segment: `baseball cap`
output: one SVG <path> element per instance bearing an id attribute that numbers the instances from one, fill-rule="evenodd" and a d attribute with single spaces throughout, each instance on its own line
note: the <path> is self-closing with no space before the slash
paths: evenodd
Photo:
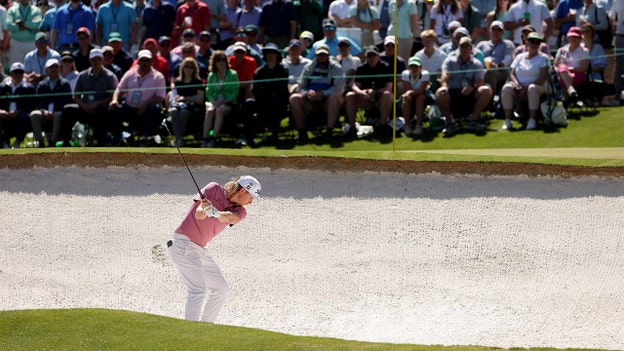
<path id="1" fill-rule="evenodd" d="M 522 28 L 522 32 L 528 31 L 529 32 L 534 32 L 536 31 L 534 27 L 530 25 L 526 25 Z"/>
<path id="2" fill-rule="evenodd" d="M 448 25 L 447 28 L 449 31 L 453 28 L 458 28 L 462 26 L 462 25 L 459 21 L 453 20 L 455 21 L 451 21 Z"/>
<path id="3" fill-rule="evenodd" d="M 540 41 L 543 41 L 543 37 L 536 32 L 532 32 L 528 34 L 527 39 L 536 39 Z"/>
<path id="4" fill-rule="evenodd" d="M 300 40 L 296 39 L 291 39 L 288 46 L 289 49 L 295 46 L 302 47 L 302 44 Z"/>
<path id="5" fill-rule="evenodd" d="M 76 34 L 85 34 L 90 36 L 91 35 L 90 30 L 86 27 L 81 27 L 77 30 Z"/>
<path id="6" fill-rule="evenodd" d="M 97 57 L 103 58 L 103 54 L 102 50 L 98 48 L 95 48 L 91 50 L 89 54 L 89 59 L 91 59 Z"/>
<path id="7" fill-rule="evenodd" d="M 420 66 L 418 67 L 422 66 L 422 65 L 421 61 L 419 57 L 413 56 L 415 57 L 410 57 L 408 61 L 408 67 L 413 65 Z"/>
<path id="8" fill-rule="evenodd" d="M 184 30 L 182 35 L 185 36 L 189 36 L 187 35 L 194 36 L 195 36 L 196 33 L 195 32 L 192 28 L 188 28 Z"/>
<path id="9" fill-rule="evenodd" d="M 24 67 L 23 63 L 19 62 L 15 62 L 11 64 L 10 68 L 10 72 L 17 71 L 19 70 L 24 71 Z"/>
<path id="10" fill-rule="evenodd" d="M 170 42 L 171 40 L 169 36 L 164 35 L 159 37 L 158 42 L 160 44 L 165 41 L 169 41 Z"/>
<path id="11" fill-rule="evenodd" d="M 241 50 L 247 52 L 247 45 L 243 42 L 236 42 L 234 45 L 234 51 Z"/>
<path id="12" fill-rule="evenodd" d="M 369 56 L 369 54 L 379 55 L 379 52 L 376 46 L 375 45 L 371 45 L 366 48 L 365 53 L 366 56 Z"/>
<path id="13" fill-rule="evenodd" d="M 118 32 L 111 32 L 109 35 L 108 42 L 122 42 L 121 34 Z"/>
<path id="14" fill-rule="evenodd" d="M 579 27 L 575 26 L 574 26 L 570 28 L 567 33 L 566 36 L 571 37 L 581 37 L 581 30 Z"/>
<path id="15" fill-rule="evenodd" d="M 151 51 L 147 50 L 140 50 L 137 56 L 139 60 L 143 58 L 147 58 L 151 60 L 152 59 L 152 55 Z"/>
<path id="16" fill-rule="evenodd" d="M 158 46 L 156 45 L 158 44 L 156 40 L 152 38 L 149 38 L 145 40 L 143 44 L 143 47 L 147 46 L 149 44 L 153 44 L 154 46 Z"/>
<path id="17" fill-rule="evenodd" d="M 470 36 L 470 34 L 466 28 L 464 27 L 460 27 L 456 29 L 453 35 L 456 39 L 458 35 L 461 34 L 464 36 Z"/>
<path id="18" fill-rule="evenodd" d="M 315 49 L 315 53 L 316 55 L 321 54 L 325 54 L 329 55 L 330 53 L 329 47 L 325 44 L 319 44 Z"/>
<path id="19" fill-rule="evenodd" d="M 245 26 L 245 30 L 249 33 L 249 32 L 256 33 L 258 32 L 258 28 L 257 26 L 252 24 L 249 24 Z"/>
<path id="20" fill-rule="evenodd" d="M 395 44 L 396 44 L 396 40 L 394 36 L 390 35 L 384 38 L 384 46 L 390 44 L 390 43 Z"/>
<path id="21" fill-rule="evenodd" d="M 460 46 L 464 44 L 468 44 L 472 45 L 472 41 L 470 37 L 468 36 L 466 37 L 462 37 L 459 42 L 459 44 Z"/>
<path id="22" fill-rule="evenodd" d="M 242 175 L 238 180 L 238 184 L 246 190 L 254 199 L 259 201 L 261 200 L 260 196 L 261 186 L 260 182 L 254 177 L 249 175 Z"/>
<path id="23" fill-rule="evenodd" d="M 201 37 L 206 36 L 210 38 L 211 38 L 211 33 L 208 31 L 202 31 L 200 32 L 198 37 L 201 38 Z"/>
<path id="24" fill-rule="evenodd" d="M 54 58 L 51 58 L 46 61 L 45 67 L 46 69 L 49 68 L 54 65 L 59 65 L 59 60 Z"/>
<path id="25" fill-rule="evenodd" d="M 306 38 L 312 40 L 310 41 L 314 41 L 314 34 L 312 32 L 308 31 L 303 31 L 300 35 L 300 39 Z"/>
<path id="26" fill-rule="evenodd" d="M 101 49 L 103 53 L 108 53 L 106 52 L 114 53 L 114 49 L 110 46 L 106 45 L 108 46 L 103 46 Z"/>
<path id="27" fill-rule="evenodd" d="M 47 41 L 48 39 L 48 37 L 46 33 L 42 32 L 38 32 L 35 36 L 35 41 L 37 41 L 43 39 Z"/>
<path id="28" fill-rule="evenodd" d="M 494 29 L 492 28 L 497 27 L 504 30 L 504 26 L 502 22 L 498 20 L 496 20 L 492 22 L 490 26 L 490 29 Z"/>

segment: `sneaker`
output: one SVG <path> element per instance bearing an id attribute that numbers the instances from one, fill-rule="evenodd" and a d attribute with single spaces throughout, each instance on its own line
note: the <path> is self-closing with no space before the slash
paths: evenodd
<path id="1" fill-rule="evenodd" d="M 17 149 L 20 148 L 20 142 L 16 141 L 15 141 L 11 148 L 13 149 Z"/>
<path id="2" fill-rule="evenodd" d="M 205 148 L 214 148 L 216 144 L 215 139 L 213 138 L 209 139 L 206 139 L 202 140 L 200 147 Z"/>
<path id="3" fill-rule="evenodd" d="M 299 129 L 298 134 L 294 139 L 294 141 L 300 145 L 304 145 L 308 143 L 309 141 L 307 130 L 300 130 Z"/>
<path id="4" fill-rule="evenodd" d="M 536 127 L 536 122 L 535 118 L 530 118 L 527 123 L 526 129 L 529 130 L 534 130 Z"/>
<path id="5" fill-rule="evenodd" d="M 454 135 L 457 131 L 457 130 L 454 124 L 451 124 L 447 125 L 443 131 L 442 131 L 445 136 L 450 136 Z"/>
<path id="6" fill-rule="evenodd" d="M 417 124 L 413 131 L 412 132 L 412 136 L 419 136 L 424 134 L 424 130 L 422 126 L 423 125 Z"/>
<path id="7" fill-rule="evenodd" d="M 484 125 L 475 120 L 470 120 L 466 126 L 467 129 L 474 131 L 483 131 L 487 128 Z"/>
<path id="8" fill-rule="evenodd" d="M 345 137 L 348 139 L 353 139 L 357 138 L 358 134 L 358 131 L 356 126 L 350 126 L 348 130 L 345 134 Z"/>
<path id="9" fill-rule="evenodd" d="M 505 119 L 504 122 L 503 126 L 500 128 L 503 130 L 509 130 L 513 129 L 512 122 L 510 119 Z"/>
<path id="10" fill-rule="evenodd" d="M 410 127 L 406 125 L 406 126 L 403 127 L 403 131 L 406 136 L 410 136 L 413 135 L 413 131 Z"/>
<path id="11" fill-rule="evenodd" d="M 613 99 L 607 104 L 610 106 L 619 106 L 621 105 L 621 101 L 618 99 Z"/>
<path id="12" fill-rule="evenodd" d="M 181 139 L 179 139 L 175 141 L 175 146 L 180 147 L 184 147 L 185 144 L 184 143 Z"/>
<path id="13" fill-rule="evenodd" d="M 569 86 L 567 90 L 569 97 L 574 100 L 578 99 L 578 94 L 574 87 L 573 86 Z"/>

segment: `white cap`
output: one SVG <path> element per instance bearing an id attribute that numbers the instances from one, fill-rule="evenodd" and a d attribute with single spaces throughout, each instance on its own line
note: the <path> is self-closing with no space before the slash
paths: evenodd
<path id="1" fill-rule="evenodd" d="M 455 21 L 452 21 L 448 24 L 447 29 L 450 30 L 452 28 L 458 28 L 462 26 L 462 25 L 459 21 L 453 20 Z"/>
<path id="2" fill-rule="evenodd" d="M 151 60 L 152 59 L 152 55 L 151 51 L 147 50 L 140 50 L 138 53 L 138 59 L 147 58 Z"/>
<path id="3" fill-rule="evenodd" d="M 257 179 L 252 176 L 248 175 L 243 175 L 245 176 L 241 176 L 238 180 L 239 185 L 240 185 L 247 190 L 249 194 L 251 194 L 254 199 L 258 201 L 262 199 L 260 197 L 261 185 Z"/>
<path id="4" fill-rule="evenodd" d="M 391 35 L 389 35 L 384 38 L 384 46 L 390 43 L 395 44 L 396 44 L 395 37 Z"/>
<path id="5" fill-rule="evenodd" d="M 89 54 L 89 59 L 91 59 L 95 57 L 98 57 L 103 58 L 103 54 L 102 50 L 98 48 L 94 48 L 93 50 L 92 48 Z"/>
<path id="6" fill-rule="evenodd" d="M 24 71 L 24 67 L 23 63 L 19 62 L 15 62 L 11 64 L 10 68 L 10 72 L 12 72 L 18 70 Z"/>
<path id="7" fill-rule="evenodd" d="M 497 20 L 496 20 L 491 23 L 490 28 L 491 29 L 495 27 L 499 27 L 499 28 L 504 30 L 504 25 L 501 21 Z"/>
<path id="8" fill-rule="evenodd" d="M 45 67 L 46 69 L 49 68 L 54 65 L 59 65 L 59 63 L 58 59 L 52 58 L 46 61 Z"/>
<path id="9" fill-rule="evenodd" d="M 453 35 L 454 35 L 455 39 L 459 34 L 463 34 L 465 36 L 470 36 L 470 34 L 468 30 L 464 27 L 460 27 L 456 29 Z"/>

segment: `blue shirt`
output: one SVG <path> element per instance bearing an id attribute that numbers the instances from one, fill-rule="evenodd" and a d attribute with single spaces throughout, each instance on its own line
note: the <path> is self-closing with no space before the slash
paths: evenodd
<path id="1" fill-rule="evenodd" d="M 57 7 L 52 7 L 47 10 L 39 27 L 39 31 L 42 31 L 47 32 L 51 31 L 54 24 L 56 12 L 57 12 Z"/>
<path id="2" fill-rule="evenodd" d="M 153 38 L 157 40 L 162 35 L 170 36 L 173 28 L 173 24 L 175 20 L 176 14 L 175 8 L 168 3 L 161 1 L 161 5 L 156 9 L 150 5 L 143 10 L 143 25 L 145 28 L 145 38 Z"/>
<path id="3" fill-rule="evenodd" d="M 584 6 L 584 2 L 581 0 L 561 0 L 558 4 L 554 14 L 554 19 L 558 19 L 567 17 L 570 9 L 575 9 L 580 10 Z M 560 28 L 560 35 L 565 36 L 565 35 L 571 27 L 575 25 L 575 21 L 567 21 L 562 24 Z M 578 17 L 580 15 L 580 11 L 577 14 Z"/>
<path id="4" fill-rule="evenodd" d="M 111 32 L 119 32 L 124 43 L 129 42 L 132 30 L 131 25 L 137 22 L 136 14 L 133 6 L 125 1 L 121 1 L 120 6 L 113 6 L 111 1 L 110 1 L 99 7 L 97 14 L 96 23 L 102 27 L 102 39 L 105 43 L 107 41 Z"/>
<path id="5" fill-rule="evenodd" d="M 66 44 L 76 44 L 78 43 L 76 35 L 77 30 L 82 27 L 86 27 L 93 33 L 95 24 L 94 19 L 94 15 L 92 11 L 82 3 L 80 5 L 76 10 L 71 10 L 70 6 L 71 2 L 62 6 L 56 11 L 56 15 L 52 29 L 60 31 L 55 44 L 57 48 L 61 45 Z"/>
<path id="6" fill-rule="evenodd" d="M 344 37 L 335 36 L 333 40 L 328 40 L 325 38 L 314 43 L 307 56 L 310 60 L 315 58 L 315 51 L 317 46 L 321 44 L 326 44 L 329 48 L 330 56 L 335 57 L 339 54 L 338 48 L 338 44 L 341 39 L 345 39 L 349 41 L 351 45 L 351 52 L 350 50 L 351 55 L 355 56 L 359 55 L 362 51 L 361 47 L 354 42 L 350 38 Z"/>

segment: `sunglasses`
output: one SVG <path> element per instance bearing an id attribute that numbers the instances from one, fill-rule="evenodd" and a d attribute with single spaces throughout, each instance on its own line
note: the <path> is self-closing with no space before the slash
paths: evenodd
<path id="1" fill-rule="evenodd" d="M 225 62 L 226 60 L 226 58 L 222 57 L 220 58 L 216 58 L 215 57 L 214 62 Z"/>
<path id="2" fill-rule="evenodd" d="M 342 44 L 338 44 L 338 47 L 342 48 L 346 48 L 350 47 L 350 45 L 345 43 L 340 43 Z"/>
<path id="3" fill-rule="evenodd" d="M 236 33 L 236 37 L 246 37 L 247 35 L 247 33 L 239 32 L 241 33 Z"/>
<path id="4" fill-rule="evenodd" d="M 102 56 L 107 57 L 112 57 L 114 56 L 113 53 L 107 52 L 102 54 L 104 55 Z"/>
<path id="5" fill-rule="evenodd" d="M 62 58 L 61 63 L 72 63 L 75 61 L 72 59 L 63 59 Z"/>
<path id="6" fill-rule="evenodd" d="M 194 69 L 194 66 L 185 66 L 184 69 Z"/>
<path id="7" fill-rule="evenodd" d="M 78 40 L 87 40 L 89 37 L 90 36 L 84 35 L 79 35 L 78 38 Z"/>
<path id="8" fill-rule="evenodd" d="M 323 29 L 325 31 L 332 31 L 336 29 L 336 27 L 334 26 L 324 26 Z"/>
<path id="9" fill-rule="evenodd" d="M 528 39 L 528 42 L 532 44 L 540 44 L 541 41 L 536 39 Z"/>
<path id="10" fill-rule="evenodd" d="M 463 49 L 471 49 L 472 47 L 472 45 L 461 45 L 460 47 Z"/>
<path id="11" fill-rule="evenodd" d="M 493 31 L 501 32 L 504 30 L 498 27 L 495 27 L 490 30 Z"/>
<path id="12" fill-rule="evenodd" d="M 43 43 L 47 43 L 47 40 L 43 39 L 38 39 L 40 40 L 36 40 L 35 43 L 39 44 Z"/>
<path id="13" fill-rule="evenodd" d="M 211 42 L 211 39 L 201 39 L 200 42 L 209 42 L 207 43 Z"/>

